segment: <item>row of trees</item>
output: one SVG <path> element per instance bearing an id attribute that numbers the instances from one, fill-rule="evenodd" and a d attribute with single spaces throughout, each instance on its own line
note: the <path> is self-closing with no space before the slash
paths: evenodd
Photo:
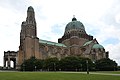
<path id="1" fill-rule="evenodd" d="M 92 62 L 91 60 L 87 58 L 83 58 L 75 56 L 68 56 L 70 57 L 65 57 L 60 60 L 57 59 L 59 58 L 48 58 L 44 60 L 38 59 L 34 58 L 36 57 L 32 57 L 29 59 L 24 61 L 24 62 L 21 66 L 21 70 L 24 71 L 37 71 L 41 70 L 48 71 L 86 71 L 87 69 L 87 68 L 92 71 L 95 70 L 109 70 L 107 71 L 112 70 L 117 70 L 117 63 L 114 61 L 108 58 L 106 59 L 97 60 L 96 62 Z"/>

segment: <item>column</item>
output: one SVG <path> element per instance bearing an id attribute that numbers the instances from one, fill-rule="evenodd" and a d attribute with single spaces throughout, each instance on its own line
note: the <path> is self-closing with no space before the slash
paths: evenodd
<path id="1" fill-rule="evenodd" d="M 3 63 L 4 67 L 2 68 L 6 69 L 6 59 L 4 57 L 4 62 Z"/>
<path id="2" fill-rule="evenodd" d="M 14 65 L 14 69 L 16 69 L 16 60 L 13 61 Z"/>
<path id="3" fill-rule="evenodd" d="M 6 61 L 4 57 L 4 67 L 6 67 Z"/>
<path id="4" fill-rule="evenodd" d="M 10 69 L 10 58 L 8 56 L 8 60 L 7 65 L 8 69 Z"/>

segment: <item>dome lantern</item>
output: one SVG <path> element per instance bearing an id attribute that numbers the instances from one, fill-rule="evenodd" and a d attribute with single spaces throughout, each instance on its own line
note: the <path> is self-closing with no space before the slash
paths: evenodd
<path id="1" fill-rule="evenodd" d="M 77 18 L 76 20 L 75 15 L 73 15 L 72 21 L 77 21 Z"/>

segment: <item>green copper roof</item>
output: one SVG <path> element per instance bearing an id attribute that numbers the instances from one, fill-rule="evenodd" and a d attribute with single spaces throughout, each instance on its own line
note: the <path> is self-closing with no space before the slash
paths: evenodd
<path id="1" fill-rule="evenodd" d="M 66 25 L 65 32 L 73 29 L 78 29 L 79 30 L 80 29 L 85 30 L 84 26 L 79 20 L 78 22 L 76 18 L 73 18 L 71 22 L 70 22 Z"/>
<path id="2" fill-rule="evenodd" d="M 93 41 L 89 41 L 83 44 L 85 45 L 82 46 L 85 46 L 91 43 Z"/>
<path id="3" fill-rule="evenodd" d="M 102 45 L 95 43 L 92 48 L 96 49 L 99 48 L 104 48 Z M 89 45 L 92 41 L 89 41 L 85 43 L 84 44 L 83 46 Z"/>
<path id="4" fill-rule="evenodd" d="M 98 44 L 94 44 L 92 48 L 96 49 L 99 48 L 104 48 L 102 45 Z"/>
<path id="5" fill-rule="evenodd" d="M 40 43 L 51 45 L 52 45 L 63 47 L 67 47 L 63 44 L 54 42 L 43 40 L 40 39 L 39 42 Z"/>

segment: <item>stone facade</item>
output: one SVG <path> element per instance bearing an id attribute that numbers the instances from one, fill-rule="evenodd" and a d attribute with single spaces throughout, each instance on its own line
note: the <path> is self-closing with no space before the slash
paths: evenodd
<path id="1" fill-rule="evenodd" d="M 36 25 L 35 14 L 34 9 L 30 6 L 27 11 L 27 16 L 26 21 L 23 21 L 21 26 L 20 39 L 20 43 L 19 50 L 16 54 L 16 61 L 15 65 L 16 69 L 19 69 L 21 64 L 26 60 L 30 58 L 31 57 L 36 57 L 38 59 L 44 59 L 53 57 L 57 57 L 59 59 L 63 58 L 61 57 L 72 56 L 78 56 L 90 58 L 93 61 L 103 58 L 108 58 L 109 53 L 105 51 L 104 47 L 98 43 L 99 42 L 95 39 L 93 39 L 93 36 L 89 35 L 86 33 L 84 25 L 74 17 L 73 18 L 71 22 L 70 22 L 66 25 L 64 35 L 60 38 L 58 39 L 58 43 L 45 40 L 42 40 L 37 37 L 37 29 Z M 9 63 L 9 57 L 7 60 L 5 56 L 4 59 L 4 61 L 8 60 L 8 65 Z M 6 63 L 4 63 L 4 67 L 6 67 Z M 4 57 L 7 53 L 5 51 Z M 9 64 L 8 66 L 10 67 Z"/>
<path id="2" fill-rule="evenodd" d="M 11 69 L 11 63 L 9 62 L 13 61 L 14 65 L 13 64 L 13 68 L 16 68 L 17 60 L 18 56 L 17 58 L 18 54 L 18 52 L 12 51 L 6 51 L 8 52 L 4 52 L 4 69 Z M 7 64 L 7 65 L 6 66 L 6 64 Z"/>

